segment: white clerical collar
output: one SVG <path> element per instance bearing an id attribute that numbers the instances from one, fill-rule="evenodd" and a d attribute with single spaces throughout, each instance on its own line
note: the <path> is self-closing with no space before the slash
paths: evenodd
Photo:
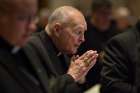
<path id="1" fill-rule="evenodd" d="M 15 46 L 15 48 L 14 46 L 11 52 L 12 52 L 12 54 L 18 53 L 17 52 L 21 49 L 20 48 L 19 46 Z"/>
<path id="2" fill-rule="evenodd" d="M 56 55 L 59 56 L 63 53 L 60 52 Z"/>

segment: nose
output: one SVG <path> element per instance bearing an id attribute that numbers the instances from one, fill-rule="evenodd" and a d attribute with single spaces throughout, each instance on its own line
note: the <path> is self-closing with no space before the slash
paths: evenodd
<path id="1" fill-rule="evenodd" d="M 84 35 L 81 35 L 80 41 L 83 42 L 85 41 L 85 39 Z"/>

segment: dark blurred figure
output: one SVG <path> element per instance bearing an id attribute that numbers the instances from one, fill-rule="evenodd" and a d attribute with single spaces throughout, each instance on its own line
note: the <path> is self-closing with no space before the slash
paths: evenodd
<path id="1" fill-rule="evenodd" d="M 48 22 L 48 18 L 50 14 L 49 10 L 47 9 L 49 8 L 44 8 L 42 9 L 41 9 L 38 17 L 37 24 L 37 32 L 39 32 L 45 29 L 45 25 L 46 26 Z"/>
<path id="2" fill-rule="evenodd" d="M 119 7 L 115 9 L 114 8 L 114 13 L 113 14 L 115 15 L 113 15 L 116 23 L 117 29 L 120 33 L 121 32 L 125 31 L 130 28 L 132 27 L 132 23 L 131 20 L 132 22 L 132 17 L 130 12 L 128 8 L 126 7 Z"/>
<path id="3" fill-rule="evenodd" d="M 105 53 L 102 61 L 103 63 L 103 68 L 101 73 L 102 77 L 102 84 L 101 93 L 140 93 L 140 23 L 138 22 L 136 26 L 123 33 L 116 36 L 111 39 L 107 45 L 107 46 L 105 49 Z"/>
<path id="4" fill-rule="evenodd" d="M 103 48 L 108 40 L 118 32 L 115 31 L 116 27 L 115 29 L 115 24 L 113 20 L 111 19 L 112 15 L 112 5 L 110 1 L 106 0 L 94 0 L 92 3 L 92 5 L 91 10 L 92 8 L 91 16 L 87 17 L 87 31 L 85 33 L 85 42 L 83 43 L 82 44 L 79 49 L 78 54 L 81 54 L 88 50 L 93 49 L 94 51 L 94 49 L 98 51 L 98 52 L 102 54 L 101 55 L 101 57 L 103 53 L 100 52 L 102 52 Z M 98 83 L 99 83 L 100 79 L 100 73 L 102 66 L 103 65 L 99 62 L 97 62 L 95 66 L 91 69 L 86 78 L 86 82 L 85 83 L 84 88 L 89 88 L 94 85 Z"/>
<path id="5" fill-rule="evenodd" d="M 28 40 L 31 33 L 35 31 L 36 27 L 34 21 L 36 15 L 37 9 L 37 0 L 0 0 L 0 45 L 0 93 L 46 93 L 48 92 L 44 92 L 42 85 L 41 85 L 39 80 L 31 66 L 28 59 L 25 55 L 21 50 L 20 48 L 24 46 Z"/>

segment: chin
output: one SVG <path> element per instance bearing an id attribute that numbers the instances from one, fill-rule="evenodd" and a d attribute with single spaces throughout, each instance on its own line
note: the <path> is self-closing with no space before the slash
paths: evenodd
<path id="1" fill-rule="evenodd" d="M 27 44 L 28 40 L 29 39 L 22 41 L 17 44 L 19 47 L 23 47 Z"/>
<path id="2" fill-rule="evenodd" d="M 68 51 L 64 53 L 72 55 L 76 53 L 76 51 Z"/>

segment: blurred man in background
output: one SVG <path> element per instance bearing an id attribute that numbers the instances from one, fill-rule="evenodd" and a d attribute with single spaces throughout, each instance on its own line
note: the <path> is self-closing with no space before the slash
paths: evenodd
<path id="1" fill-rule="evenodd" d="M 39 32 L 45 29 L 46 24 L 47 26 L 48 20 L 50 13 L 48 9 L 49 8 L 44 8 L 42 9 L 41 9 L 39 13 L 38 19 L 37 22 L 38 20 L 37 27 L 37 32 Z"/>
<path id="2" fill-rule="evenodd" d="M 101 84 L 102 82 L 101 93 L 140 93 L 140 23 L 138 22 L 135 27 L 132 28 L 127 31 L 112 38 L 108 43 L 105 49 L 105 53 L 102 61 L 103 63 L 103 68 L 101 72 L 102 77 Z"/>
<path id="3" fill-rule="evenodd" d="M 131 27 L 132 25 L 132 17 L 130 11 L 129 12 L 128 8 L 124 7 L 119 7 L 115 9 L 114 10 L 114 18 L 116 23 L 117 29 L 120 33 L 121 32 L 125 31 Z"/>
<path id="4" fill-rule="evenodd" d="M 32 32 L 34 32 L 36 27 L 34 21 L 37 11 L 37 0 L 0 0 L 0 45 L 0 93 L 47 93 L 47 91 L 45 92 L 42 86 L 40 83 L 40 81 L 36 75 L 36 73 L 32 68 L 27 57 L 25 55 L 21 50 L 20 48 L 24 46 L 29 39 L 29 35 L 30 36 Z"/>
<path id="5" fill-rule="evenodd" d="M 87 23 L 87 31 L 85 33 L 85 42 L 81 44 L 80 48 L 79 49 L 78 54 L 81 54 L 88 50 L 93 49 L 93 50 L 97 50 L 102 56 L 103 52 L 102 54 L 103 49 L 106 44 L 107 41 L 117 33 L 115 30 L 116 30 L 114 22 L 112 19 L 112 3 L 108 0 L 93 0 L 91 8 L 91 15 L 86 19 Z M 84 88 L 89 88 L 94 85 L 98 83 L 99 83 L 100 79 L 100 73 L 102 66 L 101 62 L 97 62 L 95 66 L 89 72 L 86 78 L 86 82 L 85 83 Z"/>

